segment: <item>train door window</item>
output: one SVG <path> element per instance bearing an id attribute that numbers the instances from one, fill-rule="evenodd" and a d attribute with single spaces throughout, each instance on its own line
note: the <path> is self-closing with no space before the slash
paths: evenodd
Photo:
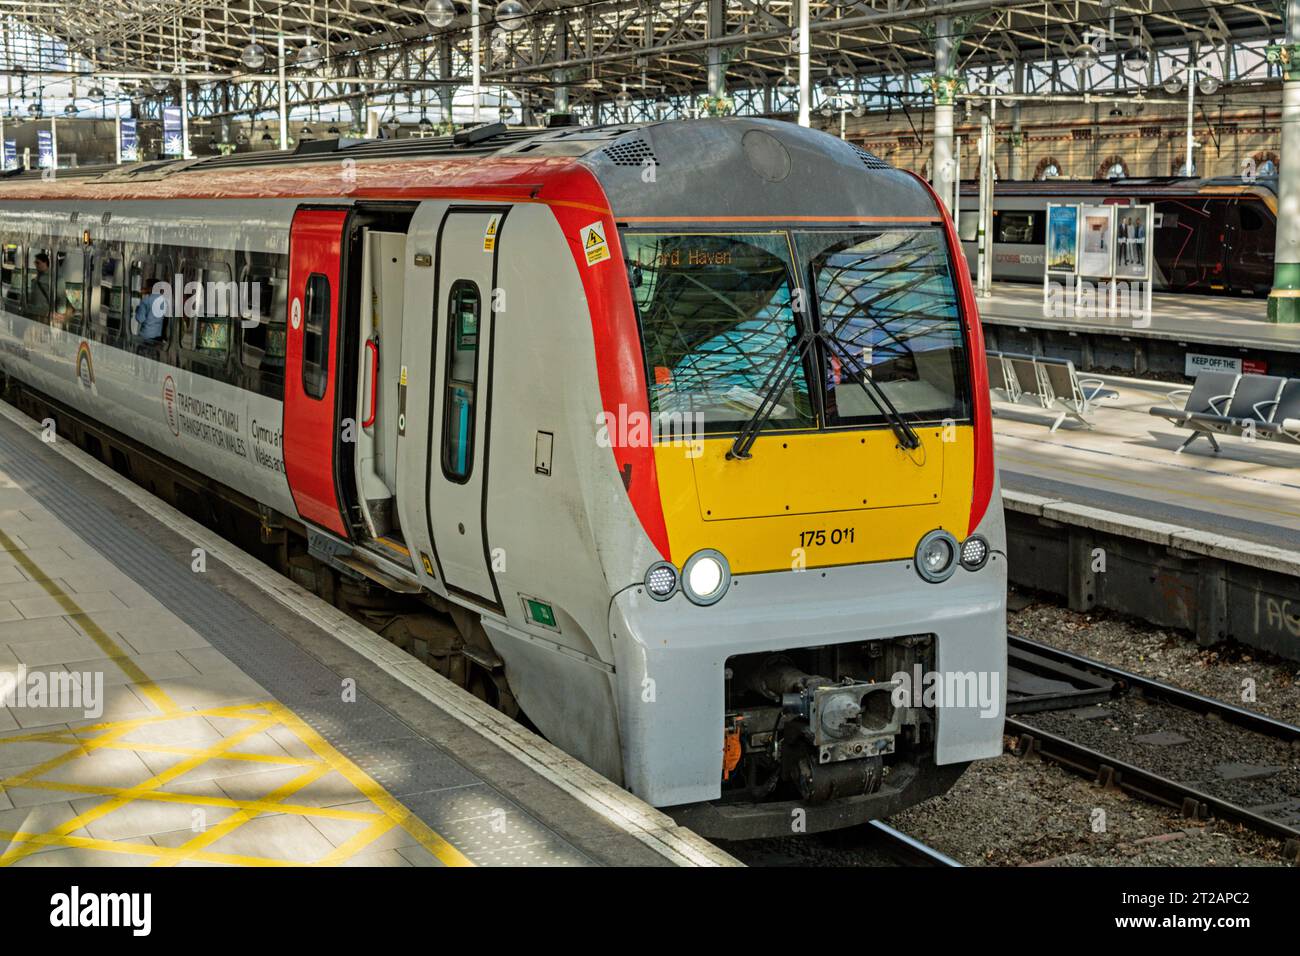
<path id="1" fill-rule="evenodd" d="M 452 285 L 449 295 L 447 314 L 447 370 L 444 399 L 443 470 L 449 479 L 459 482 L 468 480 L 473 464 L 478 361 L 479 323 L 481 311 L 481 297 L 477 284 L 468 280 L 458 280 Z"/>
<path id="2" fill-rule="evenodd" d="M 21 271 L 22 249 L 18 244 L 6 243 L 0 250 L 0 299 L 6 309 L 15 310 L 21 308 Z"/>
<path id="3" fill-rule="evenodd" d="M 302 381 L 306 394 L 315 399 L 323 398 L 327 390 L 329 367 L 329 343 L 332 314 L 330 285 L 326 276 L 316 273 L 308 277 L 304 297 L 304 327 Z"/>
<path id="4" fill-rule="evenodd" d="M 224 359 L 229 353 L 232 316 L 238 312 L 239 302 L 238 291 L 232 279 L 229 265 L 223 262 L 186 260 L 181 268 L 186 284 L 186 296 L 182 313 L 182 346 L 188 350 L 198 352 L 209 358 Z"/>

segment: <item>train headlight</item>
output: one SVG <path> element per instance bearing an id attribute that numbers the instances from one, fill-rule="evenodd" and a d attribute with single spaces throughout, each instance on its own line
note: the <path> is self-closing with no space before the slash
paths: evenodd
<path id="1" fill-rule="evenodd" d="M 961 546 L 959 561 L 967 571 L 978 571 L 985 565 L 989 557 L 990 549 L 987 540 L 979 535 L 972 535 Z"/>
<path id="2" fill-rule="evenodd" d="M 668 599 L 676 592 L 678 584 L 678 576 L 676 568 L 670 562 L 660 561 L 651 566 L 645 577 L 645 586 L 652 598 L 662 601 Z"/>
<path id="3" fill-rule="evenodd" d="M 917 572 L 923 579 L 931 583 L 940 583 L 948 579 L 955 571 L 959 552 L 956 540 L 951 534 L 941 529 L 936 529 L 923 537 L 917 547 L 915 554 L 915 564 Z"/>
<path id="4" fill-rule="evenodd" d="M 682 588 L 688 599 L 698 605 L 706 606 L 716 603 L 726 592 L 730 584 L 731 574 L 727 560 L 719 551 L 706 549 L 697 552 L 690 557 L 682 567 Z"/>

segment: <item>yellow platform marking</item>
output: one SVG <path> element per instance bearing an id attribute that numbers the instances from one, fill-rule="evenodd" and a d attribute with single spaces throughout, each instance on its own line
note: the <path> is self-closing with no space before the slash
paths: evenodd
<path id="1" fill-rule="evenodd" d="M 15 561 L 104 652 L 160 714 L 71 728 L 52 728 L 0 737 L 0 748 L 11 743 L 45 743 L 67 746 L 62 753 L 0 781 L 0 794 L 18 787 L 109 798 L 47 832 L 0 831 L 0 838 L 10 844 L 0 856 L 0 866 L 12 865 L 44 847 L 66 847 L 137 855 L 163 866 L 189 861 L 257 866 L 335 865 L 345 861 L 397 826 L 403 829 L 445 866 L 470 866 L 471 862 L 289 709 L 274 701 L 184 711 L 129 657 L 127 652 L 6 534 L 0 530 L 0 548 L 12 554 Z M 358 823 L 359 831 L 319 860 L 290 860 L 216 852 L 209 847 L 251 820 L 268 813 L 342 820 Z M 176 847 L 76 836 L 74 832 L 138 800 L 231 809 L 236 812 Z M 240 800 L 159 789 L 193 770 L 217 758 L 297 768 L 302 772 L 259 799 Z M 182 758 L 165 770 L 142 781 L 121 786 L 103 786 L 43 779 L 48 773 L 94 755 L 102 749 L 176 755 Z M 245 725 L 208 748 L 123 740 L 133 730 L 208 716 L 243 721 Z M 333 771 L 349 783 L 374 810 L 360 811 L 292 804 L 291 796 Z M 238 749 L 243 741 L 278 726 L 292 733 L 314 754 L 311 758 L 250 753 Z"/>
<path id="2" fill-rule="evenodd" d="M 81 728 L 26 733 L 0 738 L 0 748 L 11 743 L 40 742 L 67 745 L 67 751 L 0 781 L 0 792 L 18 787 L 109 798 L 45 833 L 0 830 L 0 837 L 11 844 L 0 857 L 0 866 L 15 863 L 44 847 L 69 847 L 137 855 L 159 866 L 189 861 L 257 866 L 336 865 L 348 859 L 397 826 L 403 829 L 444 865 L 472 865 L 469 860 L 288 709 L 275 701 L 183 711 L 119 721 L 108 721 Z M 353 822 L 359 826 L 356 833 L 318 860 L 292 860 L 212 851 L 211 846 L 249 821 L 267 813 Z M 224 808 L 236 811 L 177 847 L 160 847 L 146 842 L 108 840 L 75 835 L 76 831 L 135 801 L 153 801 L 203 808 Z M 214 759 L 240 759 L 298 769 L 299 774 L 258 799 L 238 799 L 158 789 Z M 184 759 L 145 780 L 119 787 L 41 779 L 50 772 L 105 749 L 127 749 L 139 753 L 178 755 Z M 245 725 L 208 747 L 188 747 L 123 740 L 131 731 L 195 717 L 214 717 L 241 721 Z M 333 771 L 341 774 L 370 806 L 364 810 L 292 804 L 291 796 Z M 313 757 L 249 754 L 237 749 L 246 739 L 278 726 L 290 731 L 312 751 Z M 340 802 L 362 802 L 344 797 Z"/>

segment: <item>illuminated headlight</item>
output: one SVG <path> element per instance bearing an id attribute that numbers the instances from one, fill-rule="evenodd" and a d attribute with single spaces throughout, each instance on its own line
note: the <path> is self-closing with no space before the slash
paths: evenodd
<path id="1" fill-rule="evenodd" d="M 988 559 L 990 551 L 988 543 L 982 536 L 974 535 L 969 538 L 962 544 L 960 552 L 960 563 L 967 571 L 978 571 L 984 566 Z"/>
<path id="2" fill-rule="evenodd" d="M 682 568 L 682 588 L 688 599 L 697 604 L 706 606 L 717 602 L 725 593 L 730 583 L 731 575 L 727 559 L 719 552 L 708 548 L 697 552 L 688 559 Z"/>
<path id="3" fill-rule="evenodd" d="M 948 579 L 955 572 L 958 556 L 958 546 L 955 538 L 944 530 L 936 529 L 923 537 L 917 547 L 915 555 L 915 563 L 918 574 L 925 580 L 932 583 L 939 583 Z"/>
<path id="4" fill-rule="evenodd" d="M 677 590 L 678 578 L 677 571 L 670 562 L 658 562 L 650 567 L 645 578 L 645 587 L 652 597 L 660 601 L 669 599 Z"/>

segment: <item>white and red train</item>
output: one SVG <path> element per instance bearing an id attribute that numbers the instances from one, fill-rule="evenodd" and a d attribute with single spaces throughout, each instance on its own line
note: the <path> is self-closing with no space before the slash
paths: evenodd
<path id="1" fill-rule="evenodd" d="M 312 144 L 296 152 L 146 164 L 47 179 L 22 174 L 0 181 L 0 360 L 7 383 L 124 470 L 164 466 L 178 488 L 202 488 L 255 514 L 287 566 L 336 601 L 344 583 L 370 603 L 449 612 L 457 627 L 445 673 L 523 712 L 546 737 L 646 800 L 719 837 L 787 833 L 796 810 L 809 831 L 880 817 L 947 788 L 970 760 L 999 753 L 1005 645 L 1005 547 L 979 320 L 953 226 L 924 182 L 830 136 L 780 122 L 732 119 L 525 132 L 486 127 L 442 140 Z M 949 694 L 920 694 L 933 674 Z"/>

